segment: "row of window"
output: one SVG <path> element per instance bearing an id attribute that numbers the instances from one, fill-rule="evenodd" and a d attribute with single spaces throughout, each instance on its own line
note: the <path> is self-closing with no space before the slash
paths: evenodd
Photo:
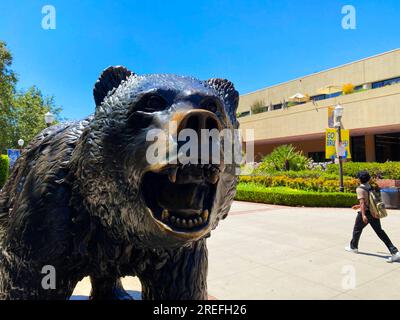
<path id="1" fill-rule="evenodd" d="M 372 83 L 371 86 L 372 89 L 380 88 L 386 86 L 395 84 L 400 83 L 400 77 L 395 77 L 397 78 L 393 78 L 375 82 Z M 311 100 L 314 101 L 318 101 L 333 98 L 342 95 L 342 91 L 338 91 L 338 92 L 330 94 L 320 94 L 312 96 L 311 95 Z M 279 103 L 281 104 L 276 104 L 271 106 L 271 110 L 276 110 L 281 109 L 288 103 Z M 250 111 L 246 111 L 239 114 L 238 117 L 242 117 L 250 115 L 251 113 Z M 267 112 L 270 108 L 266 106 L 266 107 L 262 108 L 258 113 Z M 354 88 L 354 92 L 362 89 L 364 85 L 359 85 Z M 304 102 L 300 103 L 296 103 L 299 104 L 303 104 Z"/>
<path id="2" fill-rule="evenodd" d="M 389 79 L 381 81 L 379 81 L 372 83 L 372 87 L 373 89 L 382 87 L 395 84 L 400 83 L 400 77 L 396 77 L 396 78 Z"/>

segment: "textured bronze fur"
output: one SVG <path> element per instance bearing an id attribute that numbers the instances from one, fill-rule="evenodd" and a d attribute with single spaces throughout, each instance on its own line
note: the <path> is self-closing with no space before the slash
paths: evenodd
<path id="1" fill-rule="evenodd" d="M 210 228 L 208 232 L 192 239 L 183 239 L 162 231 L 150 216 L 141 192 L 141 181 L 148 168 L 144 155 L 146 130 L 163 125 L 155 120 L 155 113 L 138 112 L 136 104 L 144 93 L 161 91 L 167 95 L 168 107 L 161 111 L 167 121 L 174 116 L 173 104 L 182 99 L 192 102 L 185 108 L 197 109 L 195 96 L 207 96 L 218 100 L 222 108 L 215 112 L 224 128 L 237 128 L 236 111 L 239 96 L 230 81 L 219 79 L 200 81 L 193 78 L 170 75 L 157 75 L 139 76 L 122 67 L 111 67 L 104 71 L 94 88 L 96 107 L 95 114 L 82 121 L 64 123 L 46 129 L 33 140 L 18 160 L 7 183 L 0 194 L 0 299 L 69 299 L 77 282 L 90 275 L 92 283 L 91 299 L 124 299 L 129 298 L 121 286 L 120 277 L 130 275 L 139 277 L 143 288 L 143 299 L 207 299 L 207 256 L 206 239 L 221 219 L 226 217 L 234 197 L 236 184 L 235 165 L 226 165 L 219 178 L 210 218 Z M 56 289 L 43 289 L 41 283 L 44 276 L 41 272 L 44 265 L 53 265 L 56 271 Z"/>

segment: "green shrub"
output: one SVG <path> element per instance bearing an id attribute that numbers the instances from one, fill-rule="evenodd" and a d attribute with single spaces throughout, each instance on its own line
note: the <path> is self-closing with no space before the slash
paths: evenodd
<path id="1" fill-rule="evenodd" d="M 282 176 L 282 175 L 286 176 L 290 178 L 317 178 L 322 177 L 326 179 L 338 179 L 338 173 L 328 173 L 319 169 L 307 169 L 309 170 L 292 171 L 294 170 L 287 171 L 281 172 L 283 171 L 273 171 L 265 173 L 261 172 L 262 173 L 256 172 L 256 175 L 263 176 Z"/>
<path id="2" fill-rule="evenodd" d="M 298 190 L 294 190 L 289 188 L 283 187 L 265 188 L 264 186 L 252 183 L 240 183 L 237 188 L 236 200 L 282 205 L 293 206 L 316 207 L 350 207 L 358 202 L 355 193 L 343 193 L 337 192 L 333 193 L 321 192 L 310 192 Z"/>
<path id="3" fill-rule="evenodd" d="M 299 103 L 292 101 L 288 101 L 290 102 L 287 102 L 286 106 L 289 108 L 295 106 L 299 105 L 297 104 Z"/>
<path id="4" fill-rule="evenodd" d="M 258 167 L 256 172 L 261 174 L 270 173 L 276 171 L 297 171 L 304 170 L 309 167 L 311 160 L 303 155 L 302 151 L 297 151 L 294 146 L 290 145 L 281 145 L 273 150 L 270 154 L 263 158 L 262 162 Z"/>
<path id="5" fill-rule="evenodd" d="M 291 175 L 281 174 L 279 175 L 249 176 L 241 176 L 239 181 L 243 183 L 253 183 L 267 187 L 289 187 L 289 188 L 307 191 L 322 192 L 337 192 L 339 189 L 339 180 L 337 176 L 333 175 L 325 175 L 306 177 Z M 345 192 L 355 192 L 358 183 L 357 179 L 350 177 L 345 177 L 344 182 Z"/>
<path id="6" fill-rule="evenodd" d="M 259 100 L 257 101 L 255 101 L 251 106 L 251 110 L 252 114 L 257 114 L 262 113 L 267 111 L 267 108 L 265 106 L 263 101 Z"/>
<path id="7" fill-rule="evenodd" d="M 6 181 L 8 177 L 9 173 L 9 159 L 7 155 L 0 155 L 0 188 L 2 188 Z"/>
<path id="8" fill-rule="evenodd" d="M 343 163 L 343 171 L 346 176 L 356 177 L 358 172 L 362 170 L 366 170 L 372 175 L 370 176 L 386 179 L 400 179 L 400 162 L 373 163 L 349 162 Z M 337 164 L 329 164 L 327 167 L 327 173 L 337 173 L 339 169 Z"/>

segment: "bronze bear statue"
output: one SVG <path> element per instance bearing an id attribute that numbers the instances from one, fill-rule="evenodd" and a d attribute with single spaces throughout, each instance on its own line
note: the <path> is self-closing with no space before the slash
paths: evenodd
<path id="1" fill-rule="evenodd" d="M 171 120 L 178 123 L 177 131 L 187 128 L 200 129 L 234 130 L 238 128 L 236 113 L 239 97 L 232 83 L 224 78 L 201 81 L 191 77 L 157 74 L 139 76 L 121 66 L 106 68 L 94 86 L 95 114 L 82 121 L 66 122 L 46 129 L 33 139 L 16 163 L 9 179 L 0 194 L 0 299 L 69 299 L 78 281 L 89 275 L 92 283 L 91 299 L 130 299 L 121 284 L 120 277 L 137 276 L 142 283 L 142 299 L 207 299 L 207 272 L 208 266 L 206 240 L 219 221 L 227 216 L 235 194 L 237 181 L 236 170 L 239 163 L 213 164 L 149 163 L 146 159 L 146 151 L 151 143 L 145 139 L 150 128 L 165 131 Z M 43 286 L 44 266 L 51 266 L 55 272 L 55 287 Z"/>

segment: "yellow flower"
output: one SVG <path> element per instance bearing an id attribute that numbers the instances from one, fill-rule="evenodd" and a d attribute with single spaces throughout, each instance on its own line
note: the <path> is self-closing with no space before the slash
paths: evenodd
<path id="1" fill-rule="evenodd" d="M 344 95 L 349 94 L 354 92 L 354 87 L 356 87 L 352 84 L 350 83 L 346 83 L 348 84 L 344 84 L 342 88 L 342 92 Z"/>

